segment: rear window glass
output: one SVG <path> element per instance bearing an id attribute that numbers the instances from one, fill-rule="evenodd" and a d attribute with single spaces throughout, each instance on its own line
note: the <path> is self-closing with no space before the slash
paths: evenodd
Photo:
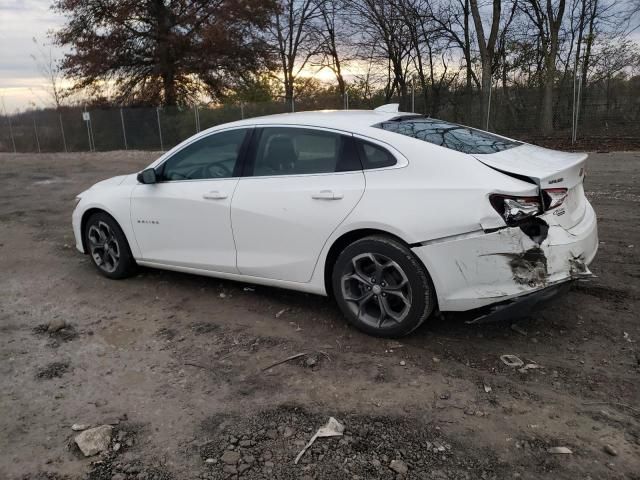
<path id="1" fill-rule="evenodd" d="M 364 169 L 372 169 L 388 167 L 396 164 L 396 160 L 388 151 L 381 147 L 371 143 L 363 141 L 359 141 L 362 163 Z"/>
<path id="2" fill-rule="evenodd" d="M 521 145 L 521 143 L 502 138 L 487 132 L 439 120 L 423 117 L 407 117 L 386 121 L 374 126 L 378 128 L 400 134 L 464 153 L 471 154 L 488 154 L 495 153 Z"/>

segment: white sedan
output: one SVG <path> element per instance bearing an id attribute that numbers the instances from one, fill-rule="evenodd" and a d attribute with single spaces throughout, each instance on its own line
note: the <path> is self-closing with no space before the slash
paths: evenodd
<path id="1" fill-rule="evenodd" d="M 72 221 L 78 250 L 89 254 L 98 271 L 115 280 L 132 274 L 137 265 L 160 268 L 333 296 L 349 323 L 364 331 L 377 336 L 401 336 L 413 331 L 436 311 L 477 311 L 477 316 L 505 313 L 533 305 L 554 295 L 571 280 L 586 275 L 598 247 L 596 216 L 583 191 L 586 155 L 553 151 L 467 127 L 399 111 L 391 104 L 372 111 L 322 111 L 266 116 L 221 125 L 199 133 L 164 154 L 142 172 L 103 180 L 79 195 Z"/>

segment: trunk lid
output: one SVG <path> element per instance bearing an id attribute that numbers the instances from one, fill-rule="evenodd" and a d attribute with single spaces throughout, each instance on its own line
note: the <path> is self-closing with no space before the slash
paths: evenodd
<path id="1" fill-rule="evenodd" d="M 523 144 L 517 147 L 491 154 L 474 154 L 473 156 L 479 161 L 490 167 L 508 174 L 527 177 L 533 181 L 542 189 L 567 188 L 567 196 L 560 206 L 551 210 L 560 225 L 566 228 L 571 228 L 581 221 L 586 210 L 586 200 L 583 188 L 583 183 L 587 153 L 567 153 L 527 144 Z"/>

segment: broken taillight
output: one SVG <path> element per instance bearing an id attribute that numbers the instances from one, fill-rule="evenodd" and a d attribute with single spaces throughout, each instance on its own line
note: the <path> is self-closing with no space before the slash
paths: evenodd
<path id="1" fill-rule="evenodd" d="M 497 194 L 492 194 L 489 198 L 491 203 L 494 208 L 501 216 L 510 227 L 518 224 L 522 221 L 539 214 L 542 213 L 541 197 L 526 197 Z"/>
<path id="2" fill-rule="evenodd" d="M 545 210 L 549 210 L 557 207 L 561 205 L 566 198 L 568 194 L 567 188 L 553 188 L 549 189 L 543 189 L 543 198 Z"/>

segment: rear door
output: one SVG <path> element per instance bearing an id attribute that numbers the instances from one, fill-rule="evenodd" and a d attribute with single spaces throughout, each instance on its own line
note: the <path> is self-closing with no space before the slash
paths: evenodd
<path id="1" fill-rule="evenodd" d="M 247 160 L 247 170 L 239 182 L 232 203 L 231 217 L 237 252 L 237 267 L 240 273 L 252 276 L 297 282 L 309 282 L 318 257 L 328 237 L 349 214 L 358 203 L 365 189 L 365 179 L 351 136 L 331 130 L 288 126 L 266 126 L 257 130 Z"/>

